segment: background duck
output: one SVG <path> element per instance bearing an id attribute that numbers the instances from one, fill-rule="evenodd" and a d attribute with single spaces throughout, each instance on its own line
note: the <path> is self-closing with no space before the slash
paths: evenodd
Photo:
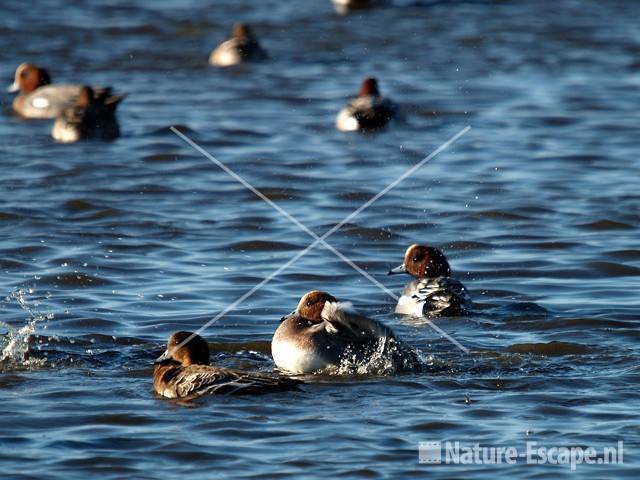
<path id="1" fill-rule="evenodd" d="M 413 244 L 407 248 L 403 263 L 387 273 L 391 274 L 407 273 L 417 278 L 406 285 L 395 309 L 395 313 L 419 316 L 428 315 L 458 315 L 464 313 L 471 303 L 466 289 L 462 283 L 450 277 L 451 271 L 449 264 L 444 254 L 435 247 Z"/>
<path id="2" fill-rule="evenodd" d="M 116 106 L 127 96 L 123 94 L 113 94 L 110 88 L 96 90 L 84 85 L 80 90 L 74 104 L 65 108 L 58 116 L 53 126 L 52 136 L 57 142 L 68 143 L 89 139 L 104 140 L 111 140 L 120 136 L 120 129 L 115 114 Z"/>
<path id="3" fill-rule="evenodd" d="M 267 58 L 267 53 L 261 46 L 249 26 L 243 23 L 236 23 L 233 28 L 232 37 L 222 43 L 210 53 L 209 64 L 221 67 L 225 67 L 235 65 L 247 61 L 252 61 L 263 60 Z"/>
<path id="4" fill-rule="evenodd" d="M 295 373 L 311 373 L 323 370 L 331 366 L 339 366 L 343 360 L 359 362 L 368 362 L 375 354 L 390 355 L 396 367 L 401 365 L 402 343 L 396 339 L 392 330 L 379 322 L 360 315 L 355 311 L 350 303 L 341 303 L 328 293 L 314 290 L 307 293 L 302 297 L 295 311 L 283 318 L 273 337 L 272 344 L 272 354 L 277 367 Z"/>
<path id="5" fill-rule="evenodd" d="M 353 100 L 340 111 L 336 119 L 336 128 L 341 131 L 368 131 L 380 129 L 387 125 L 391 119 L 395 117 L 398 109 L 394 102 L 388 99 L 383 97 L 380 93 L 377 80 L 373 77 L 369 77 L 364 79 L 361 85 L 358 97 Z"/>
<path id="6" fill-rule="evenodd" d="M 31 63 L 23 63 L 16 68 L 14 83 L 8 88 L 9 92 L 20 92 L 12 104 L 14 111 L 24 118 L 41 119 L 54 118 L 62 113 L 64 109 L 74 104 L 76 98 L 80 92 L 82 85 L 68 84 L 51 85 L 51 78 L 47 70 Z"/>
<path id="7" fill-rule="evenodd" d="M 209 365 L 209 350 L 207 342 L 200 336 L 192 332 L 180 331 L 172 334 L 169 338 L 166 351 L 155 361 L 153 373 L 153 384 L 155 392 L 167 398 L 191 398 L 208 394 L 239 394 L 262 393 L 281 390 L 295 389 L 302 382 L 282 376 L 241 372 Z"/>

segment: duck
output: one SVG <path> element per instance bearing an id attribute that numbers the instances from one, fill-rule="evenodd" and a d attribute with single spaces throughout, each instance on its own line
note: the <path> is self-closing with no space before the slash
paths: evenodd
<path id="1" fill-rule="evenodd" d="M 344 15 L 348 13 L 353 10 L 365 9 L 370 7 L 377 3 L 383 3 L 382 0 L 332 0 L 332 3 L 336 12 L 341 15 Z"/>
<path id="2" fill-rule="evenodd" d="M 392 330 L 380 322 L 358 314 L 350 302 L 340 302 L 327 292 L 312 290 L 303 295 L 298 304 L 296 310 L 282 319 L 274 334 L 271 346 L 273 359 L 279 369 L 296 374 L 320 373 L 332 367 L 339 367 L 344 361 L 367 362 L 373 359 L 376 354 L 381 354 L 390 358 L 396 368 L 402 368 L 409 360 L 405 354 L 410 350 L 394 334 Z"/>
<path id="3" fill-rule="evenodd" d="M 220 368 L 210 365 L 208 344 L 200 335 L 187 331 L 179 331 L 170 335 L 165 352 L 154 361 L 153 382 L 154 391 L 160 396 L 173 399 L 190 399 L 212 394 L 254 394 L 297 389 L 302 382 L 298 380 L 282 376 L 243 372 L 225 368 Z"/>
<path id="4" fill-rule="evenodd" d="M 353 100 L 340 111 L 336 119 L 336 128 L 341 131 L 371 131 L 380 129 L 386 126 L 397 114 L 398 109 L 395 103 L 388 99 L 383 97 L 380 92 L 377 79 L 373 77 L 367 77 L 362 81 L 358 97 Z"/>
<path id="5" fill-rule="evenodd" d="M 29 62 L 25 62 L 19 65 L 16 70 L 13 84 L 8 88 L 8 92 L 20 92 L 12 104 L 14 111 L 23 118 L 30 119 L 49 119 L 56 118 L 65 109 L 73 105 L 83 85 L 69 84 L 51 84 L 51 76 L 46 69 Z"/>
<path id="6" fill-rule="evenodd" d="M 416 244 L 412 244 L 406 250 L 403 263 L 389 271 L 388 275 L 404 273 L 411 275 L 416 278 L 406 285 L 395 309 L 395 313 L 414 316 L 461 315 L 467 311 L 471 302 L 467 290 L 461 282 L 451 277 L 451 268 L 444 253 L 435 247 Z"/>
<path id="7" fill-rule="evenodd" d="M 238 23 L 234 25 L 231 38 L 223 42 L 211 52 L 209 59 L 209 64 L 220 67 L 226 67 L 236 65 L 248 61 L 257 61 L 267 59 L 267 52 L 262 48 L 249 25 L 242 23 Z"/>
<path id="8" fill-rule="evenodd" d="M 62 143 L 70 143 L 82 140 L 111 140 L 117 138 L 120 134 L 119 126 L 115 115 L 115 111 L 118 105 L 126 96 L 125 94 L 113 94 L 110 88 L 104 88 L 96 90 L 88 86 L 82 86 L 73 104 L 67 107 L 59 114 L 54 123 L 51 134 L 55 141 Z"/>

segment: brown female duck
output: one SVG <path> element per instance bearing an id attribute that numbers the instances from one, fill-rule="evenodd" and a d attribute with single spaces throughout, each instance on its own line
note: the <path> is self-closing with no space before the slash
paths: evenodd
<path id="1" fill-rule="evenodd" d="M 209 364 L 209 350 L 207 342 L 200 336 L 192 332 L 180 331 L 169 336 L 166 350 L 155 362 L 153 373 L 153 384 L 155 392 L 162 396 L 170 398 L 192 398 L 209 394 L 245 394 L 264 393 L 274 391 L 296 389 L 301 382 L 284 376 L 242 372 L 229 369 L 216 367 Z"/>

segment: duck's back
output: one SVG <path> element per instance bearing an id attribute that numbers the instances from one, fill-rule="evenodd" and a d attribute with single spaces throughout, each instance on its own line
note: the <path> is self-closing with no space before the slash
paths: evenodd
<path id="1" fill-rule="evenodd" d="M 13 101 L 14 109 L 21 115 L 26 118 L 38 118 L 43 119 L 56 117 L 66 108 L 73 105 L 81 89 L 81 85 L 45 85 L 27 94 L 21 94 Z"/>
<path id="2" fill-rule="evenodd" d="M 394 312 L 400 314 L 420 316 L 447 315 L 459 315 L 464 313 L 470 305 L 470 299 L 467 290 L 461 282 L 450 277 L 437 277 L 425 279 L 414 280 L 406 285 Z"/>
<path id="3" fill-rule="evenodd" d="M 394 103 L 387 99 L 380 96 L 371 95 L 356 98 L 340 111 L 336 123 L 337 128 L 342 131 L 365 130 L 374 130 L 383 127 L 395 116 L 397 108 Z"/>
<path id="4" fill-rule="evenodd" d="M 158 394 L 170 398 L 177 398 L 194 397 L 211 394 L 242 394 L 265 393 L 273 391 L 295 389 L 301 382 L 285 377 L 242 372 L 206 365 L 190 365 L 185 367 L 170 365 L 157 365 L 154 370 L 154 389 Z"/>
<path id="5" fill-rule="evenodd" d="M 267 57 L 266 53 L 255 39 L 248 39 L 232 38 L 225 41 L 216 48 L 211 54 L 209 60 L 210 64 L 223 67 L 235 65 L 245 61 L 263 60 Z"/>

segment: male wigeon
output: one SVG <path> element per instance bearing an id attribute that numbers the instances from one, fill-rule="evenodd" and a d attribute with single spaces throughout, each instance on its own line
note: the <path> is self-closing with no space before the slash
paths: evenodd
<path id="1" fill-rule="evenodd" d="M 170 398 L 192 398 L 208 394 L 241 394 L 262 393 L 281 390 L 296 389 L 302 382 L 282 376 L 243 372 L 236 371 L 224 368 L 218 368 L 209 364 L 209 350 L 207 342 L 200 336 L 191 332 L 181 331 L 172 334 L 169 338 L 166 351 L 155 361 L 153 373 L 153 384 L 155 392 L 162 396 Z"/>
<path id="2" fill-rule="evenodd" d="M 353 100 L 340 111 L 336 120 L 336 128 L 341 131 L 369 131 L 379 129 L 387 125 L 391 119 L 395 117 L 397 113 L 397 106 L 390 100 L 384 97 L 380 94 L 377 79 L 370 77 L 364 80 L 361 85 L 358 97 Z"/>
<path id="3" fill-rule="evenodd" d="M 52 137 L 57 141 L 63 143 L 69 143 L 81 140 L 111 140 L 118 137 L 120 133 L 119 126 L 115 114 L 116 106 L 127 96 L 113 94 L 110 88 L 95 90 L 87 86 L 82 86 L 78 94 L 74 104 L 65 108 L 57 117 L 52 128 Z"/>
<path id="4" fill-rule="evenodd" d="M 67 107 L 73 104 L 82 87 L 81 85 L 51 85 L 51 78 L 47 70 L 31 63 L 23 63 L 16 68 L 14 83 L 9 87 L 8 92 L 20 92 L 13 102 L 13 110 L 23 117 L 36 119 L 55 118 Z"/>
<path id="5" fill-rule="evenodd" d="M 340 366 L 343 361 L 355 363 L 369 362 L 375 355 L 388 357 L 394 364 L 395 368 L 406 366 L 407 361 L 413 361 L 406 346 L 396 338 L 391 330 L 381 323 L 358 314 L 349 303 L 341 303 L 328 293 L 319 291 L 310 291 L 302 297 L 295 311 L 283 318 L 272 339 L 272 355 L 277 366 L 282 369 L 294 373 L 313 373 L 324 370 L 332 366 Z"/>
<path id="6" fill-rule="evenodd" d="M 435 247 L 412 244 L 406 251 L 403 264 L 389 271 L 389 274 L 407 273 L 416 278 L 406 285 L 395 309 L 396 313 L 416 316 L 457 315 L 464 313 L 470 303 L 470 299 L 466 289 L 462 283 L 452 278 L 449 264 L 444 254 Z"/>
<path id="7" fill-rule="evenodd" d="M 221 67 L 226 67 L 249 61 L 263 60 L 267 58 L 267 53 L 261 46 L 248 25 L 241 23 L 236 23 L 233 28 L 232 37 L 222 43 L 210 53 L 209 64 Z"/>

